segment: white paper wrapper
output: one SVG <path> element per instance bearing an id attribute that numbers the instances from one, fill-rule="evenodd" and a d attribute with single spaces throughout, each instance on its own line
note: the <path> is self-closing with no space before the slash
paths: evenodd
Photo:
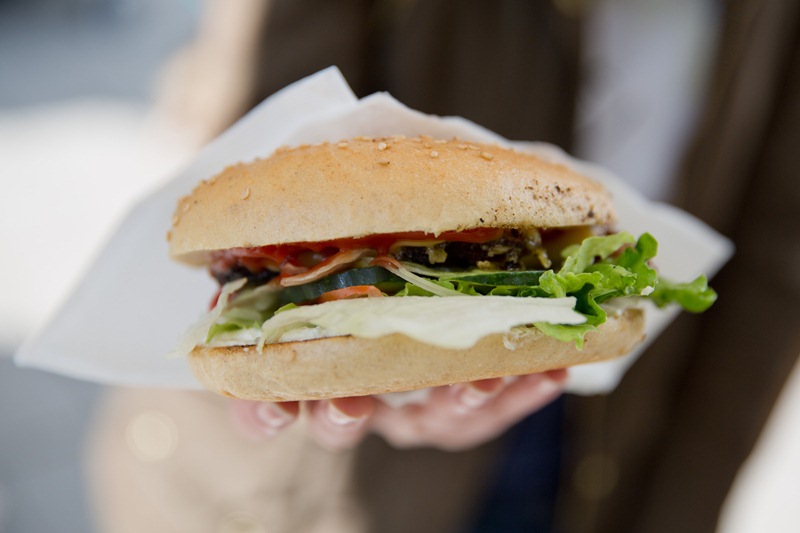
<path id="1" fill-rule="evenodd" d="M 200 316 L 217 288 L 206 272 L 173 263 L 168 258 L 165 236 L 178 198 L 190 192 L 197 182 L 214 176 L 227 165 L 266 156 L 280 146 L 338 140 L 359 135 L 374 136 L 426 134 L 438 138 L 458 137 L 465 140 L 509 145 L 572 165 L 605 185 L 613 192 L 620 219 L 619 227 L 636 234 L 648 230 L 660 240 L 658 267 L 665 276 L 686 281 L 702 273 L 713 275 L 732 254 L 732 244 L 689 215 L 666 205 L 652 204 L 601 169 L 572 159 L 554 146 L 536 143 L 513 143 L 462 118 L 430 116 L 408 109 L 386 94 L 376 94 L 358 101 L 337 69 L 329 68 L 301 81 L 270 97 L 200 152 L 195 161 L 164 188 L 151 195 L 133 209 L 64 307 L 41 331 L 22 346 L 16 355 L 18 365 L 39 368 L 106 384 L 187 389 L 200 388 L 184 360 L 166 358 L 184 331 Z M 616 361 L 573 368 L 568 389 L 574 392 L 593 393 L 612 390 L 637 354 Z M 678 310 L 655 311 L 648 313 L 647 330 L 650 342 L 672 319 Z"/>

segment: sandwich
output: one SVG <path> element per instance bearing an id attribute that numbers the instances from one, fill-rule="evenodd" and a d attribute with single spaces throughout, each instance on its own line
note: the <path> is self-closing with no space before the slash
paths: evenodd
<path id="1" fill-rule="evenodd" d="M 168 236 L 172 259 L 208 269 L 220 286 L 209 312 L 187 333 L 176 351 L 186 354 L 195 376 L 206 388 L 229 397 L 267 401 L 308 400 L 398 392 L 488 378 L 533 373 L 618 357 L 631 351 L 644 337 L 644 312 L 638 303 L 648 299 L 661 306 L 674 302 L 695 313 L 707 309 L 717 297 L 703 276 L 687 284 L 660 279 L 652 261 L 658 248 L 654 236 L 614 232 L 616 217 L 611 196 L 601 185 L 563 165 L 499 146 L 424 137 L 356 138 L 279 150 L 267 158 L 230 166 L 179 201 Z"/>

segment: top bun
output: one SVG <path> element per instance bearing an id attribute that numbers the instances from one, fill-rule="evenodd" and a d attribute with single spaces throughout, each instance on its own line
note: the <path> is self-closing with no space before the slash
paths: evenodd
<path id="1" fill-rule="evenodd" d="M 271 157 L 228 167 L 213 179 L 200 183 L 190 195 L 180 200 L 169 237 L 171 255 L 178 260 L 198 265 L 207 262 L 208 252 L 231 248 L 320 241 L 377 234 L 417 231 L 433 234 L 483 227 L 505 228 L 554 227 L 613 223 L 615 215 L 609 193 L 599 184 L 560 164 L 548 162 L 529 154 L 495 146 L 456 140 L 436 140 L 426 137 L 358 138 L 339 142 L 277 150 Z"/>

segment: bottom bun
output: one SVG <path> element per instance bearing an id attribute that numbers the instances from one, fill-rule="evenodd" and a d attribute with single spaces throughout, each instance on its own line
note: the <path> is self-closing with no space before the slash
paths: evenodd
<path id="1" fill-rule="evenodd" d="M 267 345 L 260 354 L 254 346 L 198 347 L 189 355 L 190 365 L 196 377 L 207 389 L 232 398 L 265 401 L 315 400 L 338 397 L 359 396 L 412 390 L 497 377 L 535 373 L 614 358 L 626 354 L 644 338 L 644 318 L 642 310 L 633 308 L 615 317 L 609 316 L 607 322 L 596 331 L 587 333 L 583 350 L 578 350 L 573 343 L 559 341 L 532 328 L 514 340 L 514 350 L 507 348 L 502 334 L 488 335 L 471 348 L 456 350 L 432 346 L 399 334 L 372 339 L 345 336 Z"/>

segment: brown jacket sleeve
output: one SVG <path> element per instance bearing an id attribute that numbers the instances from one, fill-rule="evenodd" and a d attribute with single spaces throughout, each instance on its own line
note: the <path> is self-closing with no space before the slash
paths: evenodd
<path id="1" fill-rule="evenodd" d="M 683 170 L 683 206 L 734 239 L 738 253 L 713 282 L 721 297 L 712 309 L 701 317 L 684 316 L 630 371 L 617 391 L 605 398 L 574 399 L 571 443 L 574 454 L 564 482 L 565 531 L 713 532 L 720 508 L 740 465 L 748 456 L 800 350 L 800 308 L 794 304 L 800 296 L 800 276 L 794 262 L 800 255 L 800 184 L 796 152 L 800 138 L 800 5 L 789 0 L 728 2 L 713 83 L 703 121 Z"/>

